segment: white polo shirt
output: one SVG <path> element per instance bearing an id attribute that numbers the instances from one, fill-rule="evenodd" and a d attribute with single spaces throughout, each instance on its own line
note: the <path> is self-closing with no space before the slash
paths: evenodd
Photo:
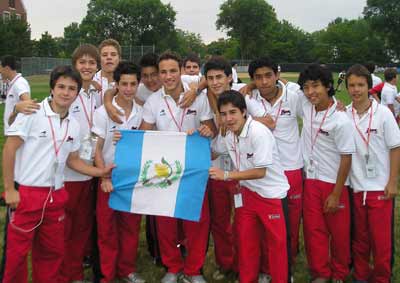
<path id="1" fill-rule="evenodd" d="M 138 87 L 137 94 L 136 92 L 136 97 L 144 103 L 145 103 L 150 96 L 150 95 L 154 93 L 154 92 L 150 90 L 142 83 L 140 83 Z"/>
<path id="2" fill-rule="evenodd" d="M 192 83 L 196 83 L 196 84 L 200 83 L 202 76 L 200 75 L 181 75 L 181 79 L 184 84 L 190 85 Z"/>
<path id="3" fill-rule="evenodd" d="M 288 90 L 289 91 L 297 93 L 300 89 L 300 85 L 296 83 L 288 81 L 285 86 L 286 86 L 286 87 Z M 280 83 L 282 83 L 281 80 Z"/>
<path id="4" fill-rule="evenodd" d="M 99 102 L 99 92 L 92 86 L 90 86 L 87 93 L 82 87 L 80 92 L 75 100 L 71 105 L 69 111 L 70 115 L 80 124 L 80 141 L 82 147 L 83 141 L 88 138 L 91 134 L 91 129 L 93 122 L 94 113 L 96 109 Z M 67 166 L 65 170 L 65 181 L 84 181 L 89 180 L 93 177 L 85 175 L 79 173 L 71 169 Z M 95 148 L 92 149 L 94 152 Z"/>
<path id="5" fill-rule="evenodd" d="M 9 118 L 13 111 L 15 106 L 20 100 L 20 96 L 25 93 L 27 93 L 30 95 L 31 90 L 28 82 L 19 72 L 14 79 L 8 83 L 8 88 L 6 92 L 6 97 L 4 113 L 3 122 L 4 120 L 4 132 L 5 134 L 9 126 L 8 121 Z"/>
<path id="6" fill-rule="evenodd" d="M 372 79 L 372 83 L 373 83 L 372 87 L 374 87 L 379 84 L 382 83 L 382 79 L 374 74 L 372 73 L 371 75 Z"/>
<path id="7" fill-rule="evenodd" d="M 114 160 L 115 146 L 113 142 L 113 135 L 115 130 L 134 130 L 138 129 L 141 123 L 142 119 L 142 114 L 143 112 L 142 107 L 133 101 L 131 113 L 128 119 L 126 119 L 125 115 L 121 116 L 122 124 L 116 123 L 109 118 L 104 106 L 101 107 L 95 111 L 94 118 L 94 122 L 92 132 L 104 140 L 104 144 L 102 153 L 105 164 L 111 164 Z M 120 112 L 124 113 L 123 109 L 116 103 L 115 96 L 112 103 Z"/>
<path id="8" fill-rule="evenodd" d="M 187 108 L 181 108 L 170 95 L 166 95 L 163 86 L 161 89 L 149 97 L 143 107 L 143 119 L 146 123 L 155 124 L 157 129 L 161 131 L 185 131 L 198 128 L 200 126 L 200 122 L 213 119 L 213 114 L 209 105 L 208 99 L 206 94 L 202 93 L 198 95 L 192 105 Z M 188 91 L 188 86 L 183 83 L 184 92 Z M 181 93 L 179 101 L 183 98 L 184 93 Z"/>
<path id="9" fill-rule="evenodd" d="M 276 140 L 278 148 L 281 163 L 285 171 L 286 170 L 295 170 L 303 167 L 303 162 L 301 152 L 299 133 L 298 122 L 297 118 L 301 116 L 298 110 L 300 102 L 300 98 L 299 94 L 288 89 L 284 84 L 280 82 L 280 85 L 282 89 L 282 94 L 274 104 L 272 105 L 265 99 L 261 96 L 258 90 L 254 90 L 251 96 L 245 96 L 248 113 L 254 117 L 264 117 L 269 114 L 276 122 L 276 127 L 272 132 Z"/>
<path id="10" fill-rule="evenodd" d="M 390 150 L 400 146 L 400 131 L 394 118 L 392 113 L 388 108 L 378 104 L 375 100 L 372 100 L 372 107 L 360 118 L 354 109 L 354 120 L 352 112 L 352 103 L 347 108 L 348 117 L 352 120 L 353 132 L 355 133 L 356 151 L 352 159 L 352 165 L 350 173 L 350 183 L 355 192 L 362 191 L 383 191 L 385 188 L 389 179 L 390 169 Z M 368 178 L 366 171 L 366 161 L 365 157 L 368 153 L 367 147 L 358 130 L 364 135 L 364 139 L 368 141 L 368 132 L 370 120 L 372 110 L 372 118 L 370 131 L 369 152 L 370 159 L 375 166 L 377 175 L 373 178 Z"/>
<path id="11" fill-rule="evenodd" d="M 400 111 L 400 104 L 397 102 L 396 97 L 398 96 L 397 87 L 394 85 L 385 82 L 381 92 L 381 104 L 386 106 L 392 104 L 394 108 L 395 114 L 396 116 L 399 115 Z"/>
<path id="12" fill-rule="evenodd" d="M 279 199 L 285 198 L 289 189 L 288 181 L 285 175 L 279 159 L 279 155 L 274 136 L 269 129 L 262 124 L 248 117 L 240 135 L 237 139 L 232 132 L 228 132 L 224 139 L 226 148 L 221 150 L 223 151 L 227 149 L 237 171 L 243 171 L 256 168 L 266 168 L 266 175 L 260 179 L 240 181 L 240 184 L 257 193 L 264 198 Z"/>
<path id="13" fill-rule="evenodd" d="M 100 102 L 99 106 L 103 104 L 104 102 L 104 95 L 107 90 L 115 88 L 115 82 L 109 82 L 107 78 L 102 76 L 101 71 L 101 70 L 97 72 L 93 78 L 93 80 L 100 84 L 101 88 L 101 92 L 99 92 Z"/>
<path id="14" fill-rule="evenodd" d="M 333 98 L 334 102 L 328 110 L 317 112 L 312 104 L 301 94 L 301 98 L 303 113 L 303 125 L 301 139 L 302 152 L 304 161 L 306 167 L 310 162 L 311 158 L 316 165 L 317 173 L 316 179 L 330 183 L 336 183 L 337 176 L 340 164 L 341 155 L 354 154 L 355 150 L 354 131 L 350 120 L 345 112 L 336 111 L 337 103 L 335 98 Z M 312 151 L 312 144 L 315 139 L 315 143 Z M 321 125 L 325 115 L 325 122 Z M 347 179 L 345 185 L 349 184 Z M 317 139 L 315 138 L 318 131 Z"/>
<path id="15" fill-rule="evenodd" d="M 41 102 L 40 108 L 37 112 L 30 115 L 19 114 L 14 122 L 6 132 L 6 136 L 18 136 L 25 141 L 17 151 L 14 173 L 16 182 L 22 185 L 29 186 L 46 187 L 55 186 L 55 181 L 54 172 L 56 161 L 56 156 L 52 131 L 53 128 L 57 148 L 60 147 L 57 160 L 58 160 L 60 172 L 64 172 L 66 160 L 71 152 L 78 151 L 80 146 L 79 137 L 79 124 L 70 114 L 61 121 L 59 114 L 53 112 L 47 98 Z"/>

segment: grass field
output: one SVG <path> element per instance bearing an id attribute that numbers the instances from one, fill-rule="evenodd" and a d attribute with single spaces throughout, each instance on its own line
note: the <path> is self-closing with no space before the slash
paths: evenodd
<path id="1" fill-rule="evenodd" d="M 144 225 L 142 225 L 142 229 L 138 259 L 138 270 L 149 283 L 159 282 L 164 273 L 164 268 L 157 266 L 155 266 L 147 252 L 145 240 Z M 33 76 L 28 78 L 31 85 L 32 93 L 32 97 L 41 100 L 49 94 L 48 77 L 46 76 Z M 298 257 L 294 275 L 295 281 L 299 283 L 308 282 L 309 279 L 303 244 L 300 248 L 300 253 Z M 395 255 L 394 282 L 400 282 L 400 252 L 398 251 L 400 247 L 400 230 L 399 225 L 400 220 L 397 212 L 396 214 L 395 239 L 395 245 L 396 251 Z M 232 282 L 230 281 L 212 281 L 212 274 L 215 270 L 216 266 L 213 254 L 213 244 L 211 239 L 204 270 L 204 274 L 208 281 L 209 282 Z M 344 87 L 342 91 L 337 93 L 337 98 L 347 104 L 350 100 Z M 3 239 L 2 227 L 4 226 L 5 208 L 0 208 L 0 239 Z M 294 73 L 285 73 L 281 76 L 290 81 L 297 81 L 298 74 Z M 0 137 L 0 150 L 2 150 L 4 139 L 3 134 Z M 3 118 L 4 104 L 0 106 L 0 114 Z M 1 121 L 0 126 L 0 131 L 3 132 L 3 124 Z M 3 181 L 0 184 L 0 191 L 3 191 Z M 87 274 L 89 279 L 91 274 L 88 270 Z M 246 76 L 242 76 L 246 82 L 247 81 Z M 337 79 L 337 74 L 335 76 Z"/>

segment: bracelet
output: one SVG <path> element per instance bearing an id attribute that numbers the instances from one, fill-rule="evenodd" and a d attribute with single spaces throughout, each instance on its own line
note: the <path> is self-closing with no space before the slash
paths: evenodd
<path id="1" fill-rule="evenodd" d="M 229 180 L 229 171 L 224 171 L 223 181 L 224 180 L 225 181 Z"/>

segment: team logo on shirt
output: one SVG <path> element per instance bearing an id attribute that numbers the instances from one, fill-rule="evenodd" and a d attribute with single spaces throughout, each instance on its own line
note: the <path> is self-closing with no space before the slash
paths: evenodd
<path id="1" fill-rule="evenodd" d="M 138 128 L 134 126 L 133 127 L 132 125 L 131 130 L 136 130 Z"/>
<path id="2" fill-rule="evenodd" d="M 254 154 L 255 153 L 247 153 L 247 159 L 253 158 Z"/>
<path id="3" fill-rule="evenodd" d="M 66 141 L 67 142 L 72 142 L 74 140 L 73 137 L 69 136 L 68 137 Z"/>
<path id="4" fill-rule="evenodd" d="M 186 113 L 186 115 L 192 115 L 190 114 L 196 115 L 197 113 L 197 111 L 195 110 L 188 109 Z"/>
<path id="5" fill-rule="evenodd" d="M 371 133 L 378 134 L 378 130 L 376 129 L 370 129 L 369 132 Z M 366 131 L 366 134 L 368 134 L 368 128 Z"/>
<path id="6" fill-rule="evenodd" d="M 285 115 L 290 116 L 291 114 L 291 113 L 290 109 L 284 110 L 286 109 L 282 109 L 280 115 L 283 116 Z"/>
<path id="7" fill-rule="evenodd" d="M 152 160 L 147 160 L 144 165 L 140 174 L 139 181 L 145 187 L 156 187 L 162 189 L 166 189 L 172 185 L 175 182 L 180 179 L 183 173 L 181 161 L 175 160 L 173 164 L 169 163 L 163 156 L 161 162 L 157 163 Z"/>
<path id="8" fill-rule="evenodd" d="M 165 109 L 163 109 L 161 110 L 159 115 L 161 116 L 165 116 L 166 114 Z"/>
<path id="9" fill-rule="evenodd" d="M 329 132 L 327 131 L 323 131 L 325 130 L 321 129 L 320 128 L 319 133 L 326 136 L 329 136 Z"/>
<path id="10" fill-rule="evenodd" d="M 45 130 L 41 132 L 40 132 L 39 136 L 40 138 L 44 138 L 47 137 L 47 131 Z"/>
<path id="11" fill-rule="evenodd" d="M 117 126 L 115 125 L 110 128 L 110 132 L 114 132 L 115 131 Z"/>
<path id="12" fill-rule="evenodd" d="M 78 105 L 74 106 L 74 108 L 72 110 L 73 114 L 74 113 L 80 112 L 80 109 Z"/>

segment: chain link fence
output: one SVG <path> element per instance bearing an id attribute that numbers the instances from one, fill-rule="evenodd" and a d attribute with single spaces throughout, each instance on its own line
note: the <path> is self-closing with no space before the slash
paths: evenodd
<path id="1" fill-rule="evenodd" d="M 140 45 L 138 46 L 121 46 L 122 50 L 122 57 L 124 60 L 135 61 L 133 62 L 138 62 L 139 60 L 144 54 L 149 53 L 154 53 L 155 51 L 155 45 L 150 45 L 148 46 L 144 45 Z"/>
<path id="2" fill-rule="evenodd" d="M 22 57 L 21 60 L 21 72 L 23 76 L 41 75 L 48 74 L 51 72 L 54 67 L 61 65 L 70 65 L 71 63 L 71 59 L 54 58 L 38 57 Z"/>

